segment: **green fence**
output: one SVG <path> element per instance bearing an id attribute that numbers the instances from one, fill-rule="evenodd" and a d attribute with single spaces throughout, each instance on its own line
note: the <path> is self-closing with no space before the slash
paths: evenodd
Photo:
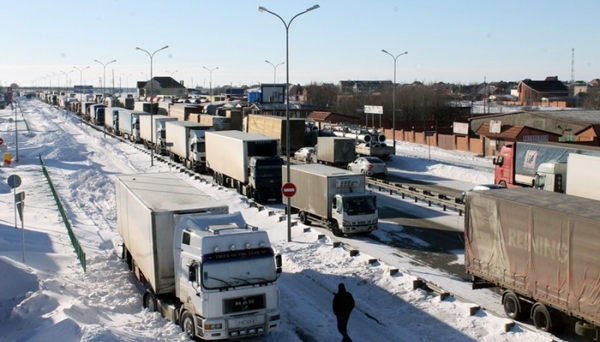
<path id="1" fill-rule="evenodd" d="M 39 157 L 43 172 L 52 192 L 53 196 L 55 200 L 64 223 L 69 235 L 71 241 L 84 272 L 86 272 L 86 260 L 85 253 L 82 248 L 78 241 L 76 236 L 73 231 L 65 210 L 62 204 L 54 186 L 48 173 L 44 162 L 40 154 Z"/>

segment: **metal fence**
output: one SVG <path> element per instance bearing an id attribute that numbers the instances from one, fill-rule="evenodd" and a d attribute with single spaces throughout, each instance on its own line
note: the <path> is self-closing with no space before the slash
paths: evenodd
<path id="1" fill-rule="evenodd" d="M 45 177 L 49 185 L 56 203 L 59 211 L 69 235 L 71 241 L 84 272 L 86 272 L 86 258 L 85 253 L 82 248 L 78 241 L 76 236 L 73 231 L 65 210 L 61 202 L 57 192 L 52 182 L 41 155 L 40 154 L 39 158 L 42 168 Z"/>

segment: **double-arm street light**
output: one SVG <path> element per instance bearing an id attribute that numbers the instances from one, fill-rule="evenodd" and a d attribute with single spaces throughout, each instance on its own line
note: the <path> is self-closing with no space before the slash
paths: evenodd
<path id="1" fill-rule="evenodd" d="M 82 88 L 81 89 L 82 93 L 81 94 L 80 101 L 83 102 L 84 94 L 85 91 L 83 85 L 82 72 L 87 69 L 91 67 L 89 66 L 88 66 L 84 68 L 79 69 L 81 68 L 74 67 L 74 69 L 78 70 L 80 74 L 80 84 Z"/>
<path id="2" fill-rule="evenodd" d="M 396 120 L 395 116 L 396 108 L 396 62 L 398 57 L 408 54 L 408 50 L 400 54 L 395 56 L 384 49 L 380 50 L 386 54 L 390 55 L 393 58 L 394 62 L 394 67 L 393 90 L 393 108 L 392 129 L 393 141 L 394 155 L 396 155 L 396 134 L 395 136 Z"/>
<path id="3" fill-rule="evenodd" d="M 273 102 L 275 102 L 275 83 L 277 79 L 277 67 L 286 62 L 282 62 L 276 65 L 266 60 L 265 59 L 265 63 L 268 63 L 272 65 L 273 67 Z"/>
<path id="4" fill-rule="evenodd" d="M 287 177 L 286 181 L 290 183 L 290 129 L 289 96 L 289 27 L 294 19 L 299 16 L 320 7 L 319 5 L 315 5 L 297 14 L 286 23 L 282 17 L 277 14 L 266 9 L 265 7 L 259 6 L 257 11 L 266 12 L 279 18 L 285 27 L 286 33 L 286 62 L 285 60 L 286 68 L 286 119 L 286 165 Z M 287 214 L 287 228 L 288 242 L 291 242 L 291 198 L 287 196 L 287 204 L 286 208 Z"/>
<path id="5" fill-rule="evenodd" d="M 154 156 L 154 148 L 155 150 L 154 141 L 154 135 L 157 133 L 154 131 L 153 118 L 154 111 L 153 102 L 153 79 L 152 81 L 153 75 L 153 56 L 158 52 L 168 48 L 169 46 L 167 45 L 151 53 L 146 50 L 136 47 L 136 49 L 147 53 L 150 58 L 150 74 L 151 96 L 151 102 L 150 106 L 151 118 L 151 166 L 153 166 Z"/>
<path id="6" fill-rule="evenodd" d="M 217 67 L 216 67 L 212 69 L 206 68 L 208 67 L 203 66 L 203 68 L 209 71 L 210 75 L 209 87 L 210 91 L 209 91 L 211 99 L 210 101 L 213 102 L 212 93 L 212 72 L 217 69 L 219 68 Z"/>
<path id="7" fill-rule="evenodd" d="M 94 61 L 104 66 L 103 67 L 104 72 L 103 83 L 103 97 L 102 95 L 103 101 L 106 95 L 106 65 L 116 62 L 116 60 L 113 60 L 107 63 L 103 63 L 97 60 Z"/>

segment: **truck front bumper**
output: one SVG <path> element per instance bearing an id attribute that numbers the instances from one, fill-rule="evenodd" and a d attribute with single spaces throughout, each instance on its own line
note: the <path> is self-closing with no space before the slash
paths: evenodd
<path id="1" fill-rule="evenodd" d="M 343 227 L 341 227 L 342 232 L 347 234 L 371 232 L 377 230 L 378 228 L 377 220 L 374 221 L 376 222 L 367 224 L 365 223 L 353 224 L 344 222 Z"/>

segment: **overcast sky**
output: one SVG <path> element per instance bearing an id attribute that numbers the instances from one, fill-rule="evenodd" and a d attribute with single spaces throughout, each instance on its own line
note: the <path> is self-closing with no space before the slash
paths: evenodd
<path id="1" fill-rule="evenodd" d="M 380 50 L 385 49 L 394 55 L 409 52 L 397 59 L 397 82 L 453 82 L 466 83 L 503 80 L 542 79 L 552 74 L 566 81 L 571 79 L 572 49 L 575 48 L 574 79 L 588 81 L 600 75 L 599 31 L 592 28 L 600 9 L 600 2 L 592 0 L 573 2 L 554 0 L 507 1 L 499 2 L 472 0 L 451 1 L 439 0 L 407 1 L 392 0 L 364 1 L 302 0 L 293 2 L 272 0 L 190 1 L 130 0 L 126 1 L 30 0 L 25 3 L 16 1 L 3 2 L 3 46 L 0 61 L 0 82 L 4 86 L 14 82 L 20 85 L 75 85 L 81 82 L 99 87 L 106 68 L 107 85 L 134 87 L 136 81 L 146 80 L 150 73 L 150 56 L 135 47 L 153 52 L 167 45 L 168 49 L 155 54 L 153 60 L 153 76 L 172 76 L 188 85 L 209 87 L 212 68 L 212 85 L 239 85 L 273 82 L 275 68 L 264 61 L 269 61 L 276 65 L 286 60 L 285 28 L 281 20 L 271 14 L 257 11 L 259 5 L 278 14 L 287 22 L 295 15 L 316 4 L 321 8 L 295 18 L 289 29 L 289 69 L 291 83 L 329 82 L 336 83 L 341 80 L 393 80 L 393 58 Z M 285 64 L 276 68 L 277 82 L 285 82 Z M 117 62 L 102 66 L 113 60 Z"/>

